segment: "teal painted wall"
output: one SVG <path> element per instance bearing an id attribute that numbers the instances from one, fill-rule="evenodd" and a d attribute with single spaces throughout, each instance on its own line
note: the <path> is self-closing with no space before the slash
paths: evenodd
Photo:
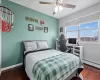
<path id="1" fill-rule="evenodd" d="M 15 14 L 14 19 L 14 27 L 11 32 L 7 33 L 2 33 L 2 67 L 6 67 L 17 64 L 22 62 L 22 53 L 23 55 L 22 50 L 23 52 L 21 42 L 24 40 L 48 40 L 49 46 L 50 47 L 55 48 L 55 42 L 57 37 L 58 31 L 58 19 L 51 17 L 41 13 L 25 7 L 14 3 L 6 0 L 2 0 L 2 5 L 7 7 L 11 9 L 14 13 Z M 45 25 L 43 26 L 48 27 L 48 33 L 44 33 L 43 29 L 42 31 L 36 31 L 38 30 L 32 31 L 28 31 L 28 24 L 33 24 L 35 26 L 42 26 L 39 23 L 31 22 L 26 21 L 25 18 L 26 16 L 35 18 L 39 19 L 43 19 L 45 21 Z"/>

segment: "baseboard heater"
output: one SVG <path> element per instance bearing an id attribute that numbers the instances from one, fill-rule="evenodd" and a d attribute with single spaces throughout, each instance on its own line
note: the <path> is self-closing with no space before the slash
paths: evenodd
<path id="1" fill-rule="evenodd" d="M 100 69 L 100 64 L 98 63 L 93 62 L 88 60 L 83 60 L 83 63 L 85 63 L 95 67 Z"/>

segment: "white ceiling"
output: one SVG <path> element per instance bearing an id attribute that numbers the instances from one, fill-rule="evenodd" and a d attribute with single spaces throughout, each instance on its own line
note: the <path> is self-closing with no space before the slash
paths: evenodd
<path id="1" fill-rule="evenodd" d="M 54 6 L 50 5 L 45 5 L 39 4 L 39 1 L 44 1 L 48 2 L 46 1 L 51 2 L 56 2 L 56 0 L 8 0 L 14 2 L 27 7 L 40 12 L 48 15 L 59 19 L 60 18 L 61 18 L 70 14 L 78 11 L 84 9 L 93 5 L 100 2 L 100 0 L 64 0 L 63 4 L 64 3 L 67 3 L 76 5 L 76 8 L 74 9 L 65 8 L 60 12 L 54 15 L 53 14 Z"/>

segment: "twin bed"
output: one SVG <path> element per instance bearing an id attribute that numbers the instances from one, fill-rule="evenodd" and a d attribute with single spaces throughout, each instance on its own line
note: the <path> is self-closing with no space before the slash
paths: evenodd
<path id="1" fill-rule="evenodd" d="M 25 69 L 25 70 L 27 74 L 27 75 L 30 79 L 31 80 L 68 80 L 68 77 L 69 79 L 72 75 L 73 74 L 77 73 L 78 70 L 82 65 L 79 58 L 76 56 L 72 54 L 62 52 L 52 49 L 48 48 L 48 44 L 47 41 L 37 41 L 31 40 L 33 41 L 23 41 L 24 45 L 24 63 L 23 61 Z"/>

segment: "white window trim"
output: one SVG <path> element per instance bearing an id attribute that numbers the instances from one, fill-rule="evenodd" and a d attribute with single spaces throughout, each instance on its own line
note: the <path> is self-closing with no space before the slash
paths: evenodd
<path id="1" fill-rule="evenodd" d="M 80 25 L 80 24 L 84 24 L 94 22 L 99 21 L 99 19 L 95 19 L 97 20 L 86 21 L 88 22 L 77 23 Z"/>
<path id="2" fill-rule="evenodd" d="M 80 31 L 92 30 L 98 29 L 100 28 L 89 28 L 85 29 L 81 29 Z"/>
<path id="3" fill-rule="evenodd" d="M 74 32 L 79 30 L 74 30 L 72 31 L 66 31 L 69 32 Z"/>
<path id="4" fill-rule="evenodd" d="M 88 22 L 84 22 L 84 23 L 79 23 L 79 28 L 80 28 L 80 26 L 81 24 L 92 23 L 92 22 L 98 22 L 98 25 L 99 25 L 99 20 L 93 20 Z M 86 28 L 86 29 L 92 29 L 92 28 Z M 81 29 L 81 30 L 84 30 L 84 29 Z M 98 26 L 98 28 L 100 27 Z M 80 29 L 79 29 L 80 30 Z"/>
<path id="5" fill-rule="evenodd" d="M 78 27 L 78 30 L 75 30 L 69 31 L 71 30 L 67 31 L 68 32 L 77 32 L 78 31 L 78 37 L 77 38 L 79 42 L 86 43 L 92 43 L 99 42 L 99 37 L 100 25 L 100 20 L 98 18 L 97 20 L 93 20 L 88 22 L 80 23 L 77 24 L 79 25 L 75 25 L 67 26 L 64 28 L 74 26 Z M 82 41 L 80 38 L 80 31 L 84 30 L 84 31 L 87 30 L 95 30 L 98 29 L 98 40 L 92 41 Z M 81 24 L 92 23 L 93 22 L 98 22 L 98 28 L 90 28 L 82 29 L 80 30 L 80 26 Z M 65 31 L 64 33 L 66 37 L 66 30 L 65 28 L 64 32 Z"/>
<path id="6" fill-rule="evenodd" d="M 95 22 L 98 22 L 98 28 L 92 28 L 82 29 L 80 30 L 79 28 L 79 34 L 78 32 L 79 36 L 79 41 L 83 43 L 83 42 L 88 43 L 100 42 L 99 41 L 99 31 L 100 21 L 98 20 L 92 20 L 92 21 L 81 23 L 80 22 L 79 27 L 80 29 L 80 25 L 83 24 Z M 94 29 L 98 29 L 98 40 L 92 41 L 82 41 L 80 38 L 80 31 L 85 30 L 83 31 L 88 30 L 96 30 Z"/>
<path id="7" fill-rule="evenodd" d="M 78 32 L 78 30 L 74 30 L 72 31 L 66 31 L 68 32 Z M 66 32 L 65 30 L 65 36 L 67 36 Z M 76 35 L 78 36 L 78 34 Z M 76 38 L 78 39 L 78 37 Z"/>

